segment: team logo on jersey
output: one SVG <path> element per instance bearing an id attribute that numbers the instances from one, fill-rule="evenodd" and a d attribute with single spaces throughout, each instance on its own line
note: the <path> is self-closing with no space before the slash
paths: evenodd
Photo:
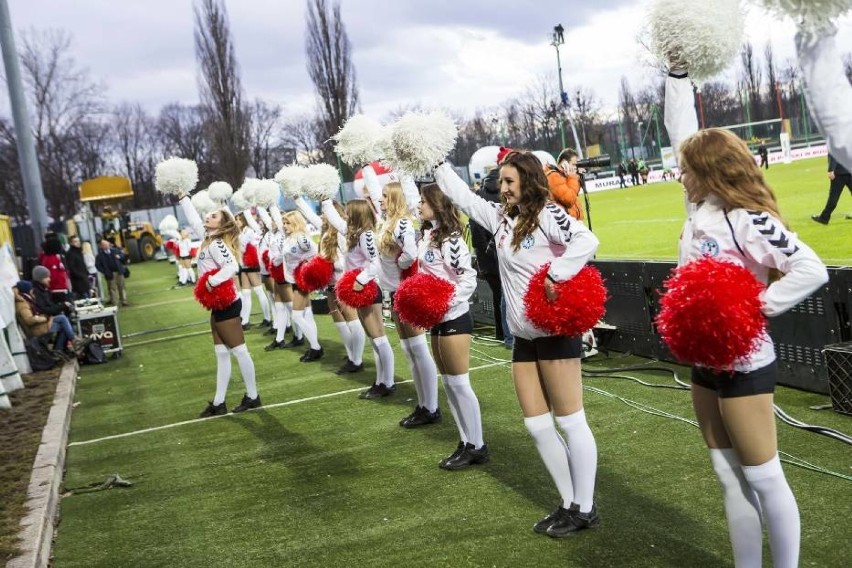
<path id="1" fill-rule="evenodd" d="M 523 239 L 521 247 L 528 250 L 534 247 L 535 241 L 534 237 L 532 235 L 528 235 Z"/>
<path id="2" fill-rule="evenodd" d="M 292 254 L 295 254 L 297 252 L 297 248 L 296 246 L 292 246 L 290 250 Z"/>
<path id="3" fill-rule="evenodd" d="M 425 253 L 424 257 L 425 261 L 430 263 L 434 261 L 435 257 L 433 250 L 429 250 Z"/>
<path id="4" fill-rule="evenodd" d="M 714 239 L 702 239 L 700 246 L 700 251 L 703 256 L 708 257 L 715 257 L 719 255 L 720 250 L 718 242 Z"/>

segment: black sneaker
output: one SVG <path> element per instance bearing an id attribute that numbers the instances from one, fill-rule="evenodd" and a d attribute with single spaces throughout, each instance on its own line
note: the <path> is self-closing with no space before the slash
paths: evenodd
<path id="1" fill-rule="evenodd" d="M 824 219 L 819 215 L 815 214 L 811 216 L 812 220 L 818 223 L 825 225 L 829 224 L 829 221 Z"/>
<path id="2" fill-rule="evenodd" d="M 214 416 L 218 416 L 228 414 L 225 401 L 218 405 L 214 405 L 212 401 L 210 401 L 204 411 L 202 411 L 198 417 L 203 418 Z"/>
<path id="3" fill-rule="evenodd" d="M 562 507 L 563 513 L 547 528 L 546 534 L 554 538 L 565 538 L 581 530 L 596 527 L 600 524 L 600 519 L 594 504 L 589 513 L 580 513 L 578 504 L 572 503 L 567 511 Z"/>
<path id="4" fill-rule="evenodd" d="M 268 344 L 264 349 L 266 351 L 272 351 L 276 349 L 282 349 L 286 346 L 285 345 L 283 341 L 279 342 L 280 341 L 273 340 L 272 343 Z"/>
<path id="5" fill-rule="evenodd" d="M 460 441 L 455 451 L 449 456 L 443 459 L 439 463 L 439 467 L 443 467 L 446 463 L 458 457 L 462 453 L 465 448 L 466 442 Z"/>
<path id="6" fill-rule="evenodd" d="M 258 328 L 266 328 L 271 326 L 271 322 L 269 320 L 265 319 L 259 324 Z"/>
<path id="7" fill-rule="evenodd" d="M 242 324 L 242 328 L 245 332 L 245 330 L 249 330 L 252 326 L 250 322 L 246 322 L 248 323 Z"/>
<path id="8" fill-rule="evenodd" d="M 392 387 L 388 387 L 383 384 L 375 384 L 368 389 L 359 395 L 359 398 L 366 399 L 375 399 L 389 396 L 395 392 L 395 385 Z"/>
<path id="9" fill-rule="evenodd" d="M 271 335 L 277 335 L 277 330 L 274 328 L 270 326 L 263 334 L 264 336 Z"/>
<path id="10" fill-rule="evenodd" d="M 244 411 L 261 407 L 262 405 L 259 395 L 255 399 L 250 399 L 245 393 L 241 402 L 238 406 L 233 409 L 232 413 L 239 413 Z"/>
<path id="11" fill-rule="evenodd" d="M 568 514 L 568 510 L 566 509 L 560 504 L 556 509 L 538 522 L 533 527 L 534 532 L 540 534 L 546 534 L 549 527 L 563 514 Z"/>
<path id="12" fill-rule="evenodd" d="M 323 357 L 324 351 L 322 347 L 318 350 L 310 349 L 300 358 L 300 361 L 305 363 L 317 361 Z"/>
<path id="13" fill-rule="evenodd" d="M 286 348 L 296 347 L 304 345 L 305 342 L 304 337 L 300 338 L 295 338 L 295 336 L 292 340 L 284 344 L 283 347 Z"/>
<path id="14" fill-rule="evenodd" d="M 340 368 L 335 371 L 335 374 L 340 375 L 350 373 L 354 373 L 362 371 L 364 367 L 363 364 L 355 364 L 347 358 L 345 363 Z"/>
<path id="15" fill-rule="evenodd" d="M 399 421 L 399 426 L 405 427 L 406 423 L 415 417 L 426 411 L 424 407 L 417 405 L 410 415 L 408 415 Z"/>
<path id="16" fill-rule="evenodd" d="M 430 412 L 424 407 L 420 413 L 413 415 L 407 419 L 405 421 L 402 426 L 406 428 L 415 428 L 421 426 L 432 424 L 440 423 L 442 418 L 441 411 L 437 407 L 435 412 Z"/>
<path id="17" fill-rule="evenodd" d="M 472 465 L 488 463 L 490 457 L 486 443 L 479 450 L 475 449 L 473 443 L 467 443 L 459 455 L 452 459 L 445 462 L 441 467 L 444 469 L 454 471 L 464 469 Z"/>

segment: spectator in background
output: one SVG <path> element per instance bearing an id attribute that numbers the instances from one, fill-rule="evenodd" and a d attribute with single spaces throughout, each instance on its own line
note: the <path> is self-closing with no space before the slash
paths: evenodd
<path id="1" fill-rule="evenodd" d="M 852 192 L 852 174 L 829 153 L 828 160 L 828 175 L 830 182 L 829 195 L 823 211 L 819 214 L 812 215 L 812 220 L 821 224 L 827 225 L 845 187 Z"/>
<path id="2" fill-rule="evenodd" d="M 566 148 L 560 154 L 557 160 L 557 166 L 549 165 L 544 166 L 544 170 L 552 200 L 559 204 L 570 215 L 576 219 L 583 220 L 584 216 L 578 198 L 581 188 L 580 180 L 577 171 L 576 163 L 578 156 L 574 149 Z"/>
<path id="3" fill-rule="evenodd" d="M 631 184 L 634 186 L 639 184 L 639 169 L 635 160 L 635 159 L 631 158 L 628 163 L 627 169 L 631 177 Z"/>
<path id="4" fill-rule="evenodd" d="M 70 313 L 71 309 L 71 305 L 66 298 L 59 300 L 50 290 L 52 276 L 50 270 L 40 264 L 33 268 L 32 275 L 32 283 L 33 287 L 31 293 L 37 311 L 42 314 L 53 316 L 65 313 Z"/>
<path id="5" fill-rule="evenodd" d="M 68 272 L 70 276 L 71 288 L 76 299 L 89 298 L 91 287 L 89 283 L 89 276 L 79 236 L 74 235 L 69 240 L 69 248 L 66 254 L 66 261 Z"/>
<path id="6" fill-rule="evenodd" d="M 627 186 L 625 181 L 625 177 L 627 173 L 627 169 L 622 161 L 620 162 L 617 167 L 616 173 L 619 178 L 620 188 L 626 188 Z"/>
<path id="7" fill-rule="evenodd" d="M 56 333 L 53 350 L 72 357 L 79 343 L 68 317 L 60 312 L 53 315 L 43 313 L 39 310 L 36 299 L 33 294 L 35 286 L 32 282 L 20 281 L 14 287 L 16 316 L 26 336 L 37 338 L 49 333 Z"/>
<path id="8" fill-rule="evenodd" d="M 650 171 L 644 159 L 640 159 L 638 166 L 638 171 L 641 178 L 641 184 L 647 184 L 648 180 L 649 171 Z"/>
<path id="9" fill-rule="evenodd" d="M 125 283 L 127 256 L 122 250 L 115 246 L 104 238 L 99 245 L 99 251 L 96 258 L 96 267 L 98 271 L 102 273 L 108 282 L 109 292 L 109 305 L 117 305 L 120 301 L 122 306 L 128 306 L 125 287 Z"/>
<path id="10" fill-rule="evenodd" d="M 91 244 L 85 241 L 82 245 L 82 252 L 87 271 L 90 290 L 95 291 L 99 290 L 97 274 L 96 259 Z"/>
<path id="11" fill-rule="evenodd" d="M 758 148 L 758 154 L 761 160 L 759 167 L 764 167 L 762 168 L 769 169 L 768 154 L 768 150 L 764 142 L 761 142 Z"/>
<path id="12" fill-rule="evenodd" d="M 65 263 L 64 254 L 64 248 L 56 233 L 46 233 L 44 241 L 42 245 L 42 251 L 39 257 L 39 264 L 49 270 L 50 279 L 49 288 L 54 300 L 58 302 L 63 302 L 68 299 L 71 288 L 70 281 Z"/>

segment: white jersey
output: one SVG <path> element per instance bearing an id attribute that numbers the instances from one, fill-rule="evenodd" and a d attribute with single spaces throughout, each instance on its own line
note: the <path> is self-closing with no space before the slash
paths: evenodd
<path id="1" fill-rule="evenodd" d="M 768 283 L 770 269 L 777 269 L 785 276 L 770 284 L 762 294 L 763 312 L 768 317 L 776 316 L 792 308 L 828 281 L 828 274 L 824 265 L 812 249 L 798 239 L 796 234 L 786 229 L 781 221 L 769 213 L 739 209 L 727 210 L 719 198 L 713 194 L 697 206 L 686 222 L 681 237 L 679 251 L 679 265 L 708 256 L 735 263 L 746 268 L 763 284 Z M 732 370 L 747 372 L 764 367 L 776 359 L 772 339 L 766 334 L 761 339 L 759 349 L 749 357 L 735 362 Z"/>
<path id="2" fill-rule="evenodd" d="M 285 278 L 288 283 L 295 284 L 295 270 L 300 264 L 309 260 L 317 254 L 317 245 L 306 233 L 299 233 L 288 236 L 283 242 L 282 249 L 285 265 Z"/>
<path id="3" fill-rule="evenodd" d="M 240 266 L 247 267 L 244 263 L 247 248 L 250 245 L 255 247 L 258 239 L 257 234 L 250 226 L 245 226 L 241 232 L 239 237 L 241 257 L 243 260 Z"/>
<path id="4" fill-rule="evenodd" d="M 554 282 L 563 282 L 575 276 L 595 254 L 599 243 L 594 234 L 581 222 L 571 217 L 556 204 L 548 203 L 539 214 L 539 228 L 525 238 L 516 252 L 512 245 L 513 231 L 516 223 L 515 219 L 505 214 L 502 205 L 485 200 L 472 192 L 467 185 L 448 164 L 442 164 L 434 173 L 435 179 L 442 191 L 463 211 L 492 234 L 507 307 L 507 323 L 513 335 L 528 340 L 548 336 L 547 332 L 535 327 L 526 316 L 523 298 L 533 275 L 546 263 L 551 263 L 548 274 Z"/>
<path id="5" fill-rule="evenodd" d="M 364 271 L 368 269 L 378 254 L 377 246 L 374 232 L 370 230 L 363 231 L 359 236 L 359 242 L 349 250 L 348 245 L 345 235 L 349 232 L 347 223 L 340 215 L 334 207 L 330 200 L 324 200 L 322 203 L 322 211 L 328 221 L 343 237 L 343 246 L 346 250 L 345 257 L 344 271 L 349 271 L 357 269 Z"/>
<path id="6" fill-rule="evenodd" d="M 181 239 L 177 241 L 178 249 L 178 256 L 181 258 L 186 258 L 191 256 L 192 243 L 191 239 L 187 238 L 185 239 Z"/>
<path id="7" fill-rule="evenodd" d="M 233 279 L 240 269 L 237 260 L 223 240 L 218 238 L 199 250 L 197 257 L 197 267 L 201 275 L 209 272 L 219 270 L 216 274 L 209 277 L 208 282 L 213 288 Z M 189 197 L 185 196 L 180 201 L 184 213 L 195 233 L 201 235 L 206 233 L 200 217 Z M 236 301 L 239 296 L 234 286 L 234 297 L 232 301 Z"/>
<path id="8" fill-rule="evenodd" d="M 398 288 L 401 280 L 401 272 L 412 265 L 417 256 L 417 244 L 412 220 L 408 218 L 403 218 L 398 220 L 393 228 L 393 240 L 401 252 L 389 255 L 380 251 L 378 256 L 374 258 L 366 270 L 359 274 L 357 280 L 362 284 L 366 284 L 372 280 L 376 280 L 381 289 L 392 292 Z"/>
<path id="9" fill-rule="evenodd" d="M 427 230 L 418 246 L 419 271 L 448 281 L 455 285 L 455 292 L 450 307 L 441 322 L 453 320 L 463 315 L 469 311 L 469 301 L 476 289 L 477 282 L 476 273 L 472 266 L 470 252 L 463 238 L 457 234 L 453 235 L 438 246 L 432 243 L 432 230 Z"/>

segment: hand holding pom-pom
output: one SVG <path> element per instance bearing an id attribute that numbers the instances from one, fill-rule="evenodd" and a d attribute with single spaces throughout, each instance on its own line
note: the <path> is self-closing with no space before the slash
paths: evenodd
<path id="1" fill-rule="evenodd" d="M 217 181 L 212 183 L 211 183 L 207 190 L 208 194 L 213 201 L 219 205 L 224 205 L 233 194 L 233 188 L 229 183 L 222 181 Z"/>
<path id="2" fill-rule="evenodd" d="M 412 112 L 404 115 L 389 127 L 391 132 L 385 143 L 385 155 L 382 160 L 396 172 L 410 175 L 415 178 L 431 173 L 438 163 L 442 163 L 455 146 L 458 130 L 452 119 L 439 112 L 422 113 Z"/>
<path id="3" fill-rule="evenodd" d="M 312 292 L 327 287 L 331 281 L 334 273 L 334 264 L 328 260 L 321 256 L 317 255 L 310 260 L 300 265 L 301 269 L 296 274 L 296 282 L 299 289 L 308 292 Z"/>
<path id="4" fill-rule="evenodd" d="M 174 157 L 172 157 L 158 163 L 155 171 L 155 188 L 161 193 L 182 196 L 189 194 L 195 187 L 198 182 L 198 168 L 196 163 L 192 160 Z"/>
<path id="5" fill-rule="evenodd" d="M 282 167 L 273 178 L 279 185 L 283 194 L 287 197 L 295 199 L 301 195 L 302 191 L 302 176 L 304 175 L 306 168 L 295 165 L 291 165 Z"/>
<path id="6" fill-rule="evenodd" d="M 218 272 L 219 268 L 215 270 L 206 272 L 199 277 L 194 290 L 194 294 L 197 301 L 206 308 L 212 310 L 221 310 L 228 307 L 237 299 L 238 295 L 233 279 L 230 279 L 216 286 L 212 286 L 209 282 L 209 278 Z"/>
<path id="7" fill-rule="evenodd" d="M 547 278 L 550 262 L 533 275 L 524 298 L 526 315 L 535 326 L 553 335 L 567 336 L 571 337 L 579 335 L 593 327 L 604 316 L 607 293 L 601 274 L 596 268 L 589 266 L 583 267 L 578 274 L 565 282 L 553 284 Z"/>
<path id="8" fill-rule="evenodd" d="M 395 307 L 402 321 L 419 328 L 429 329 L 440 323 L 449 310 L 455 291 L 455 286 L 449 281 L 424 273 L 418 273 L 406 279 L 401 283 L 394 296 Z"/>
<path id="9" fill-rule="evenodd" d="M 342 161 L 354 167 L 369 163 L 382 157 L 381 145 L 386 133 L 385 128 L 378 122 L 363 115 L 354 115 L 348 119 L 339 132 L 332 137 L 336 144 L 336 152 L 340 157 Z"/>
<path id="10" fill-rule="evenodd" d="M 354 308 L 361 308 L 371 306 L 377 295 L 379 290 L 375 281 L 371 281 L 364 285 L 360 291 L 355 290 L 356 279 L 361 270 L 357 269 L 346 272 L 338 281 L 335 288 L 337 299 Z"/>
<path id="11" fill-rule="evenodd" d="M 338 194 L 341 182 L 339 174 L 336 168 L 327 164 L 316 164 L 306 168 L 301 178 L 301 188 L 304 195 L 312 199 L 319 201 L 330 199 Z"/>

